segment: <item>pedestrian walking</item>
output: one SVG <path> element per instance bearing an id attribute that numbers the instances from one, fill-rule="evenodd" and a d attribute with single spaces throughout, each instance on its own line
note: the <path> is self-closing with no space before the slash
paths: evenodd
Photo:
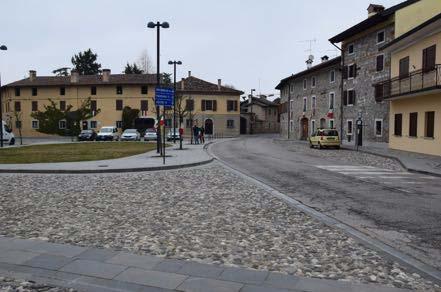
<path id="1" fill-rule="evenodd" d="M 200 140 L 203 145 L 205 143 L 205 139 L 204 134 L 205 136 L 205 130 L 203 126 L 200 128 L 200 134 L 201 132 L 200 136 Z"/>
<path id="2" fill-rule="evenodd" d="M 194 124 L 193 131 L 193 135 L 195 144 L 199 144 L 199 136 L 198 138 L 199 132 L 199 128 L 195 125 Z"/>

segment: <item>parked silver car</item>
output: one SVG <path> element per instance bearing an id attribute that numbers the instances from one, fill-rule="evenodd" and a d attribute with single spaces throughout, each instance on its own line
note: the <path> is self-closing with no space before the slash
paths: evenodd
<path id="1" fill-rule="evenodd" d="M 145 133 L 144 137 L 144 141 L 156 141 L 157 139 L 157 134 L 156 129 L 152 128 L 150 128 L 146 130 Z"/>
<path id="2" fill-rule="evenodd" d="M 126 129 L 122 134 L 120 139 L 122 140 L 120 141 L 140 141 L 140 133 L 135 129 Z"/>

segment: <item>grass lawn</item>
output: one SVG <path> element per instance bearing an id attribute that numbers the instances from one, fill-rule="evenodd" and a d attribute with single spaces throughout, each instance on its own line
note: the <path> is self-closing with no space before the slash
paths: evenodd
<path id="1" fill-rule="evenodd" d="M 0 163 L 38 163 L 61 162 L 88 161 L 94 160 L 111 159 L 119 158 L 139 154 L 156 149 L 156 143 L 132 142 L 90 142 L 85 143 L 74 143 L 58 144 L 38 145 L 0 149 Z"/>

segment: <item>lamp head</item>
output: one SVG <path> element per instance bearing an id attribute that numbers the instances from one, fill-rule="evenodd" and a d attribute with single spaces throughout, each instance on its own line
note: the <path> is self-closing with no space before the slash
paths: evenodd
<path id="1" fill-rule="evenodd" d="M 155 28 L 156 26 L 157 25 L 153 22 L 149 22 L 147 25 L 148 28 Z"/>
<path id="2" fill-rule="evenodd" d="M 7 50 L 7 47 L 5 45 L 1 45 L 0 48 L 0 50 Z"/>
<path id="3" fill-rule="evenodd" d="M 182 65 L 182 62 L 180 61 L 177 62 L 178 65 Z"/>
<path id="4" fill-rule="evenodd" d="M 168 22 L 164 22 L 161 24 L 162 28 L 169 28 L 169 23 Z"/>
<path id="5" fill-rule="evenodd" d="M 172 61 L 168 61 L 169 66 L 170 65 L 174 64 L 174 62 Z"/>

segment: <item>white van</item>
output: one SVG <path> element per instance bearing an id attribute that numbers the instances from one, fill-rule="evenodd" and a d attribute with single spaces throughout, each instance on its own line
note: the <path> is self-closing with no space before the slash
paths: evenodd
<path id="1" fill-rule="evenodd" d="M 14 145 L 15 143 L 15 137 L 11 130 L 3 120 L 1 126 L 3 129 L 3 137 L 2 137 L 4 145 L 5 144 Z"/>
<path id="2" fill-rule="evenodd" d="M 104 126 L 106 127 L 102 127 L 97 135 L 96 140 L 97 141 L 118 141 L 119 139 L 118 129 L 116 127 L 112 126 Z"/>

